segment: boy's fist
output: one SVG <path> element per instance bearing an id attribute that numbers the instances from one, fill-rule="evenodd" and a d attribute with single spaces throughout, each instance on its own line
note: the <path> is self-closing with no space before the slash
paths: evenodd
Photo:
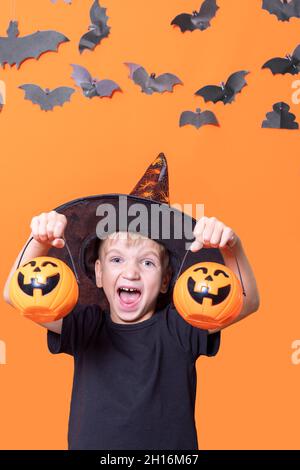
<path id="1" fill-rule="evenodd" d="M 67 224 L 67 220 L 65 215 L 57 213 L 56 211 L 49 211 L 51 212 L 41 214 L 32 218 L 30 226 L 34 240 L 44 245 L 52 246 L 58 248 L 63 248 L 65 244 L 63 238 L 65 229 Z"/>
<path id="2" fill-rule="evenodd" d="M 196 224 L 193 232 L 195 239 L 191 245 L 190 250 L 195 252 L 199 250 L 203 247 L 212 247 L 222 249 L 227 245 L 231 248 L 237 243 L 238 237 L 234 231 L 229 227 L 215 217 L 210 217 L 203 216 L 198 220 Z"/>

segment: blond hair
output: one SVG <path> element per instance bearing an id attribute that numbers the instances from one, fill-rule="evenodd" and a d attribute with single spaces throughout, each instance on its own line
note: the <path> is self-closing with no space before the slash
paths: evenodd
<path id="1" fill-rule="evenodd" d="M 168 251 L 164 245 L 141 234 L 136 232 L 125 232 L 119 231 L 121 232 L 113 232 L 104 239 L 100 241 L 98 251 L 98 257 L 100 258 L 103 247 L 105 243 L 108 239 L 124 239 L 128 241 L 132 245 L 139 244 L 143 240 L 150 240 L 158 246 L 158 248 L 162 264 L 164 270 L 170 269 L 170 259 Z"/>

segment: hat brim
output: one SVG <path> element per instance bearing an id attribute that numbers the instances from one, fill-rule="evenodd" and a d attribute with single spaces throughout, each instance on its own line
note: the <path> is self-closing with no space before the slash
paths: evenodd
<path id="1" fill-rule="evenodd" d="M 68 222 L 65 233 L 65 238 L 73 258 L 79 280 L 79 302 L 83 304 L 99 304 L 104 308 L 108 307 L 103 290 L 97 287 L 95 281 L 95 262 L 98 256 L 99 236 L 98 225 L 105 215 L 97 216 L 97 209 L 100 205 L 109 204 L 114 208 L 117 217 L 110 231 L 136 231 L 164 245 L 170 254 L 170 262 L 173 274 L 167 294 L 161 294 L 158 300 L 158 307 L 162 307 L 168 303 L 172 302 L 173 287 L 177 277 L 179 269 L 187 249 L 193 238 L 192 232 L 196 223 L 195 219 L 184 213 L 166 204 L 149 199 L 122 194 L 103 194 L 76 199 L 53 209 L 66 216 Z M 134 204 L 142 204 L 147 210 L 148 225 L 141 227 L 132 228 L 137 216 L 128 214 L 125 228 L 124 221 L 120 222 L 119 214 L 120 196 L 125 197 L 128 209 Z M 190 251 L 186 258 L 181 272 L 196 263 L 209 261 L 225 264 L 221 252 L 215 248 L 203 248 L 195 253 Z M 65 261 L 72 269 L 72 265 L 67 250 L 52 247 L 47 254 Z M 151 217 L 153 206 L 162 214 L 162 220 L 169 220 L 169 225 L 161 222 L 153 229 Z M 185 229 L 178 233 L 178 227 L 181 225 Z"/>

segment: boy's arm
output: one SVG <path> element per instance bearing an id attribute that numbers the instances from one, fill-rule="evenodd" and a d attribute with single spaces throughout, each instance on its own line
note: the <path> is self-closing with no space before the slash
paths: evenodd
<path id="1" fill-rule="evenodd" d="M 224 259 L 225 265 L 229 267 L 236 275 L 240 279 L 236 259 L 238 261 L 246 295 L 243 298 L 243 306 L 239 315 L 231 324 L 241 320 L 250 314 L 258 310 L 260 301 L 259 294 L 254 274 L 245 253 L 240 239 L 233 230 L 215 217 L 209 218 L 204 216 L 198 220 L 194 229 L 195 240 L 190 247 L 191 251 L 197 251 L 203 247 L 211 247 L 220 249 Z M 208 330 L 210 334 L 216 332 L 223 328 L 217 328 L 219 329 Z"/>
<path id="2" fill-rule="evenodd" d="M 259 294 L 254 274 L 248 259 L 243 248 L 241 240 L 238 237 L 235 245 L 231 249 L 226 246 L 220 250 L 224 259 L 225 265 L 229 267 L 236 275 L 240 281 L 236 258 L 238 262 L 246 296 L 243 295 L 243 306 L 241 311 L 237 318 L 230 324 L 236 323 L 252 313 L 258 310 L 260 302 Z M 210 334 L 219 330 L 209 330 Z"/>
<path id="3" fill-rule="evenodd" d="M 32 232 L 26 243 L 28 242 L 31 237 L 34 237 L 29 244 L 25 251 L 20 264 L 24 264 L 31 259 L 40 256 L 46 256 L 52 245 L 58 248 L 62 248 L 64 246 L 64 242 L 62 239 L 63 234 L 66 224 L 66 217 L 53 211 L 48 213 L 44 213 L 39 216 L 33 218 L 31 224 Z M 22 253 L 26 244 L 25 244 L 12 267 L 4 287 L 3 295 L 4 299 L 8 304 L 12 305 L 9 294 L 9 288 L 11 279 L 18 265 Z M 60 335 L 62 326 L 62 319 L 53 322 L 43 323 L 37 323 L 40 325 Z"/>

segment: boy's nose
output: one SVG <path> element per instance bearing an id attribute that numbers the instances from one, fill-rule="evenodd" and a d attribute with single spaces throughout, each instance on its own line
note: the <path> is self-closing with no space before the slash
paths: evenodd
<path id="1" fill-rule="evenodd" d="M 138 267 L 135 263 L 131 263 L 124 267 L 123 276 L 124 277 L 128 279 L 136 279 L 140 277 L 140 275 Z"/>

